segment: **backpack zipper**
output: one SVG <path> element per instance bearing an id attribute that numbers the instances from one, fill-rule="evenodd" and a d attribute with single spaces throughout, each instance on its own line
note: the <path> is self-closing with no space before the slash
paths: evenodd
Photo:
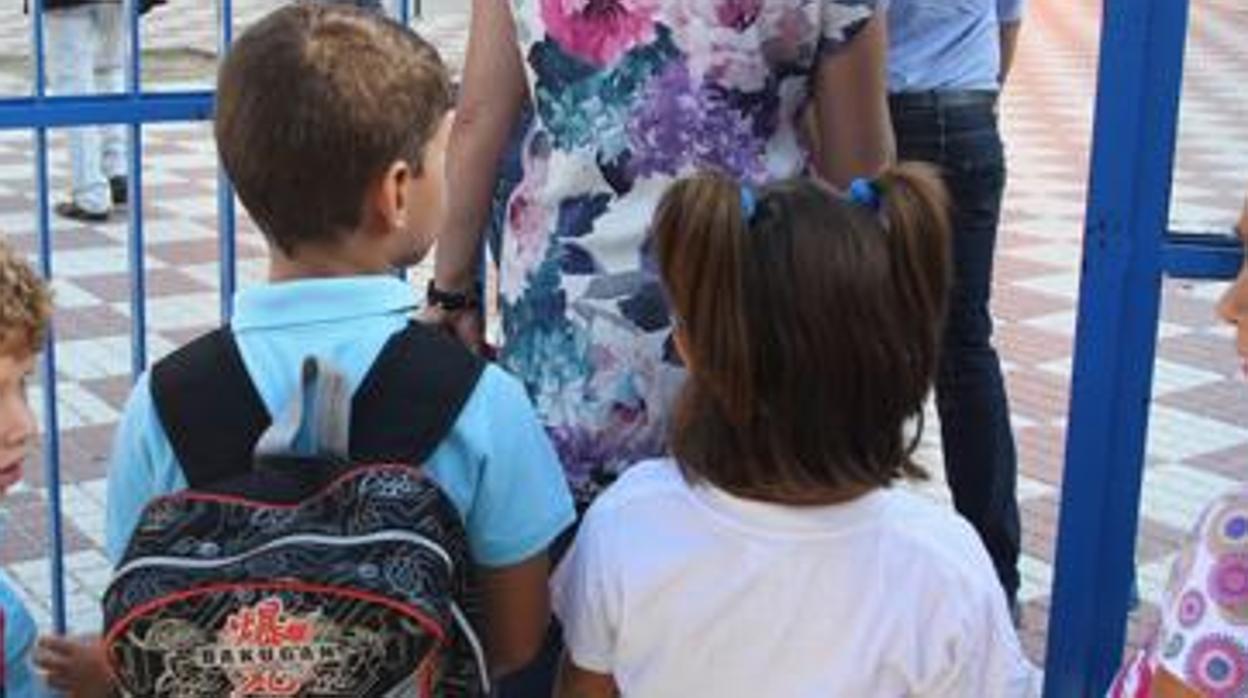
<path id="1" fill-rule="evenodd" d="M 238 555 L 208 559 L 168 556 L 152 556 L 137 558 L 118 568 L 113 577 L 115 583 L 124 576 L 134 571 L 156 567 L 176 567 L 182 569 L 202 570 L 235 564 L 278 548 L 293 545 L 320 545 L 334 547 L 344 547 L 377 543 L 410 543 L 435 553 L 443 562 L 449 573 L 454 574 L 454 566 L 450 556 L 443 547 L 426 537 L 412 532 L 397 530 L 385 530 L 358 536 L 332 536 L 320 534 L 296 534 L 280 537 Z"/>
<path id="2" fill-rule="evenodd" d="M 465 635 L 468 641 L 474 656 L 474 660 L 478 668 L 482 688 L 485 694 L 489 695 L 492 691 L 489 666 L 482 643 L 462 610 L 456 602 L 452 600 L 450 606 L 455 621 Z"/>

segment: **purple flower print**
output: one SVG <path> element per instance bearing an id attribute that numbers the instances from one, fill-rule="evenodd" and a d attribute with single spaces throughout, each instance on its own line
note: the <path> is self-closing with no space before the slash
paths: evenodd
<path id="1" fill-rule="evenodd" d="M 673 63 L 648 85 L 626 127 L 632 156 L 630 167 L 635 176 L 676 175 L 689 168 L 714 169 L 747 179 L 760 179 L 765 175 L 761 160 L 762 146 L 749 120 L 725 102 L 725 93 L 708 86 L 694 84 L 684 63 Z"/>

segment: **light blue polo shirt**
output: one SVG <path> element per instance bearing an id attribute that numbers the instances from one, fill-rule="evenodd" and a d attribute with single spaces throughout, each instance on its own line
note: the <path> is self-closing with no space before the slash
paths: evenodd
<path id="1" fill-rule="evenodd" d="M 42 698 L 51 694 L 31 663 L 37 635 L 35 623 L 28 611 L 11 587 L 12 581 L 0 571 L 0 613 L 4 614 L 3 652 L 0 660 L 4 661 L 4 676 L 3 695 L 13 698 Z"/>
<path id="2" fill-rule="evenodd" d="M 1000 57 L 1000 25 L 1022 21 L 1026 0 L 889 0 L 887 13 L 889 44 L 889 92 L 896 93 L 942 90 L 999 90 Z"/>
<path id="3" fill-rule="evenodd" d="M 453 427 L 426 465 L 428 474 L 445 490 L 465 521 L 470 551 L 478 564 L 495 568 L 519 563 L 544 550 L 574 519 L 574 509 L 563 470 L 520 382 L 492 364 L 486 368 Z M 389 338 L 408 324 L 416 301 L 412 287 L 390 276 L 371 276 L 282 282 L 239 292 L 232 326 L 245 365 L 269 413 L 277 416 L 297 391 L 303 358 L 314 354 L 341 370 L 353 392 L 358 387 Z M 121 558 L 145 504 L 153 498 L 187 488 L 187 483 L 153 405 L 147 373 L 136 383 L 117 433 L 109 471 L 106 529 L 107 552 L 115 565 Z"/>

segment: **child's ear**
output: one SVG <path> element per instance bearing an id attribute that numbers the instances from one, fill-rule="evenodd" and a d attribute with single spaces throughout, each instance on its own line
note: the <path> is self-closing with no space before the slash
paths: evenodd
<path id="1" fill-rule="evenodd" d="M 373 188 L 370 199 L 371 217 L 378 222 L 378 232 L 388 233 L 404 228 L 410 213 L 409 209 L 411 205 L 409 187 L 415 174 L 409 164 L 402 160 L 395 160 L 384 172 Z"/>

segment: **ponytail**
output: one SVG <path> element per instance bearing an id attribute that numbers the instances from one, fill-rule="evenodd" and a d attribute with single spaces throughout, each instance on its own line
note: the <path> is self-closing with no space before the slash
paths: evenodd
<path id="1" fill-rule="evenodd" d="M 895 279 L 909 306 L 920 316 L 934 318 L 942 324 L 947 308 L 947 298 L 951 281 L 951 238 L 950 209 L 948 193 L 935 167 L 917 162 L 904 162 L 887 169 L 876 181 L 880 196 L 880 213 L 889 244 Z"/>
<path id="2" fill-rule="evenodd" d="M 913 325 L 908 330 L 913 333 L 909 369 L 916 376 L 911 385 L 919 385 L 917 378 L 936 374 L 952 279 L 952 247 L 949 196 L 935 166 L 916 162 L 904 162 L 887 169 L 875 182 L 879 197 L 879 217 L 887 241 L 893 285 L 902 312 L 898 315 Z M 913 451 L 917 444 L 912 443 L 909 450 Z"/>
<path id="3" fill-rule="evenodd" d="M 753 418 L 751 338 L 743 310 L 745 306 L 743 268 L 746 259 L 750 221 L 760 204 L 759 194 L 720 174 L 705 174 L 684 179 L 673 185 L 661 200 L 654 219 L 654 237 L 661 275 L 680 327 L 679 340 L 683 342 L 684 358 L 695 366 L 699 388 L 710 393 L 730 423 L 747 425 Z"/>

